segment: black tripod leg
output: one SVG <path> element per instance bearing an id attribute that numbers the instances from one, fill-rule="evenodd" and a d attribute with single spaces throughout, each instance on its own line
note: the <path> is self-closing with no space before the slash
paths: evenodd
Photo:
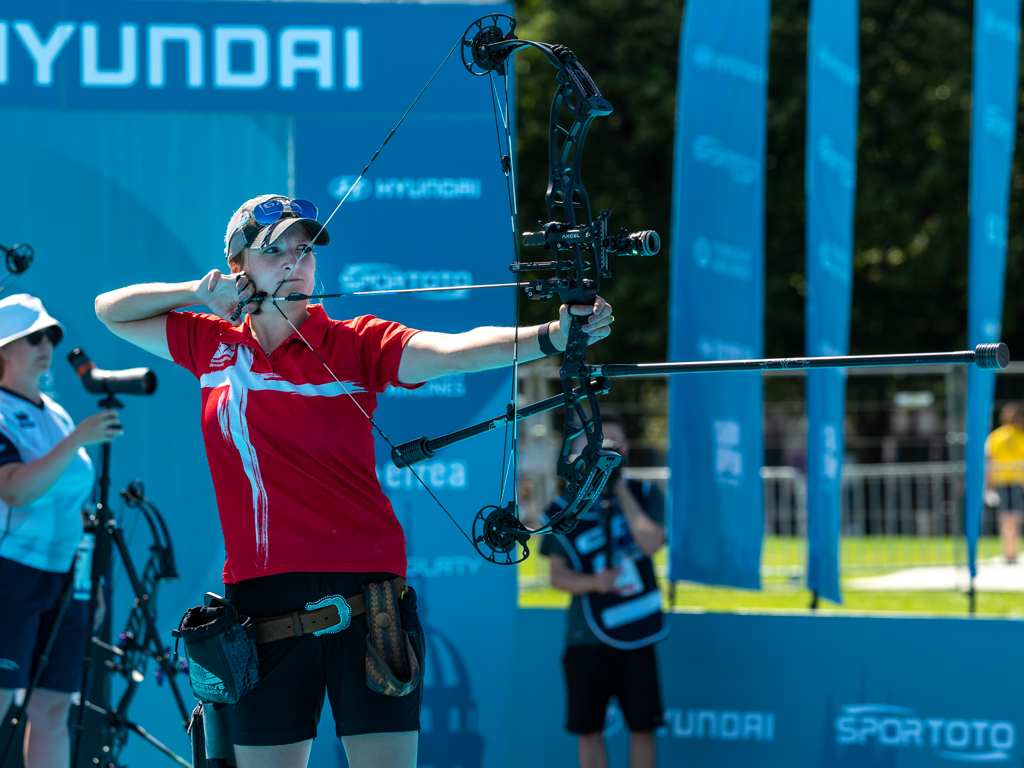
<path id="1" fill-rule="evenodd" d="M 72 598 L 74 586 L 74 566 L 66 577 L 60 600 L 58 610 L 43 649 L 36 662 L 34 673 L 21 705 L 13 707 L 9 723 L 10 727 L 7 740 L 0 751 L 0 766 L 5 765 L 15 745 L 19 743 L 19 737 L 22 732 L 25 721 L 25 713 L 49 660 L 49 655 L 54 644 L 65 614 Z"/>

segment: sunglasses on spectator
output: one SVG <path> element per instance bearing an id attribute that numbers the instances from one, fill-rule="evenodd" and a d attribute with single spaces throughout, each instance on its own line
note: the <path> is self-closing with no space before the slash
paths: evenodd
<path id="1" fill-rule="evenodd" d="M 32 346 L 38 346 L 45 335 L 54 347 L 61 341 L 63 334 L 61 330 L 58 326 L 49 326 L 47 328 L 35 331 L 25 336 L 26 341 Z"/>

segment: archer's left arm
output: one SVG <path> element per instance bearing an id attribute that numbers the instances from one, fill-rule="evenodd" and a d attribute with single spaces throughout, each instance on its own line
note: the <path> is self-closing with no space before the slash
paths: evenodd
<path id="1" fill-rule="evenodd" d="M 404 348 L 398 371 L 399 383 L 414 384 L 449 374 L 474 372 L 510 365 L 516 338 L 516 328 L 480 327 L 461 334 L 421 332 L 412 337 Z M 559 320 L 546 324 L 550 341 L 557 350 L 565 350 L 571 321 L 570 314 L 586 318 L 582 329 L 590 336 L 590 344 L 608 336 L 613 319 L 612 308 L 602 297 L 596 297 L 592 305 L 560 306 Z M 518 328 L 518 362 L 527 362 L 544 356 L 539 344 L 539 335 L 544 326 Z"/>

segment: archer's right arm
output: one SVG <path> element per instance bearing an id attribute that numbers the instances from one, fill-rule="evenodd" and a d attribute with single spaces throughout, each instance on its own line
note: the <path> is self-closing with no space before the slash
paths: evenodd
<path id="1" fill-rule="evenodd" d="M 115 335 L 167 360 L 171 359 L 166 333 L 167 315 L 175 309 L 204 303 L 215 314 L 225 319 L 230 317 L 238 301 L 235 279 L 236 275 L 225 276 L 217 269 L 198 280 L 172 284 L 154 283 L 134 285 L 101 294 L 95 301 L 96 315 Z"/>

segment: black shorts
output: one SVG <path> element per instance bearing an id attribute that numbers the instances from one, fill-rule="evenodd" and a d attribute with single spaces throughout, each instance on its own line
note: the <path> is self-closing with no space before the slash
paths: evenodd
<path id="1" fill-rule="evenodd" d="M 604 728 L 607 707 L 612 696 L 617 698 L 630 731 L 651 731 L 663 724 L 662 709 L 654 645 L 632 650 L 617 649 L 604 644 L 568 646 L 563 657 L 568 693 L 568 712 L 566 729 L 571 733 L 584 734 L 599 732 Z"/>
<path id="2" fill-rule="evenodd" d="M 0 557 L 0 606 L 4 615 L 3 628 L 0 632 L 0 688 L 13 689 L 28 687 L 36 660 L 44 648 L 58 611 L 60 599 L 66 580 L 66 574 L 41 570 Z M 39 687 L 59 692 L 72 693 L 80 689 L 86 638 L 87 602 L 72 599 L 62 620 L 46 666 L 42 672 Z"/>
<path id="3" fill-rule="evenodd" d="M 230 709 L 229 718 L 232 742 L 241 746 L 271 746 L 295 743 L 316 737 L 325 691 L 333 709 L 337 737 L 372 733 L 418 731 L 423 684 L 403 698 L 381 695 L 367 688 L 365 662 L 367 627 L 365 614 L 354 616 L 348 629 L 332 634 L 283 639 L 258 646 L 259 684 Z M 362 584 L 394 578 L 394 573 L 287 573 L 246 580 L 225 586 L 226 596 L 236 604 L 239 613 L 261 619 L 304 609 L 307 603 L 335 594 L 348 598 L 361 593 Z M 423 667 L 425 644 L 416 609 L 416 593 L 409 587 L 400 603 L 400 618 Z"/>
<path id="4" fill-rule="evenodd" d="M 1019 513 L 1024 511 L 1024 487 L 1017 485 L 1012 486 L 1003 486 L 997 488 L 999 499 L 999 510 L 1001 513 L 1008 512 L 1015 512 Z"/>

